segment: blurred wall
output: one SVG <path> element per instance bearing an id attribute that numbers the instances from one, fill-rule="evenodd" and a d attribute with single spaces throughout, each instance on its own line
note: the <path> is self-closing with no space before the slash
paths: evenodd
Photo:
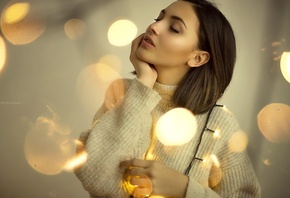
<path id="1" fill-rule="evenodd" d="M 72 155 L 76 144 L 75 141 L 82 130 L 89 128 L 96 109 L 102 102 L 105 89 L 112 80 L 119 77 L 133 77 L 129 74 L 133 68 L 129 62 L 130 44 L 119 47 L 111 45 L 106 37 L 110 26 L 116 19 L 128 19 L 135 23 L 138 29 L 137 34 L 141 34 L 165 6 L 173 0 L 148 0 L 144 1 L 128 0 L 72 0 L 68 1 L 44 0 L 40 3 L 35 0 L 27 1 L 18 5 L 22 9 L 8 19 L 4 14 L 16 1 L 1 0 L 0 5 L 1 16 L 0 49 L 0 153 L 1 160 L 0 179 L 0 198 L 25 197 L 35 198 L 68 197 L 72 198 L 89 197 L 73 173 L 68 169 L 64 170 L 63 167 Z M 221 101 L 234 113 L 248 137 L 248 150 L 262 188 L 263 198 L 290 197 L 288 185 L 290 160 L 288 156 L 290 136 L 289 107 L 290 102 L 289 83 L 283 77 L 280 70 L 280 60 L 283 51 L 290 51 L 290 28 L 289 24 L 290 14 L 290 0 L 259 0 L 255 1 L 245 0 L 217 0 L 217 5 L 231 22 L 237 38 L 238 52 L 236 68 L 233 80 Z M 278 126 L 274 125 L 270 135 L 260 129 L 258 124 L 262 109 L 269 105 L 279 103 L 272 108 L 271 120 L 264 119 L 264 125 L 281 116 L 278 120 L 283 121 Z M 71 23 L 67 23 L 71 19 L 79 19 Z M 21 12 L 26 17 L 21 19 Z M 103 68 L 99 74 L 95 72 Z M 1 58 L 5 63 L 1 65 Z"/>

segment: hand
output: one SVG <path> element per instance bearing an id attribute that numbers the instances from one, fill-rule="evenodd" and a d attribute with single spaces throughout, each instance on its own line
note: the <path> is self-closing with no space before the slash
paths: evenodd
<path id="1" fill-rule="evenodd" d="M 120 167 L 125 168 L 125 177 L 131 178 L 130 183 L 133 185 L 142 185 L 147 182 L 147 187 L 150 186 L 146 180 L 146 176 L 151 180 L 152 186 L 152 190 L 153 190 L 151 195 L 156 195 L 168 197 L 182 198 L 185 197 L 188 181 L 188 177 L 170 168 L 159 162 L 155 161 L 144 160 L 136 159 L 124 161 L 120 163 Z"/>
<path id="2" fill-rule="evenodd" d="M 139 48 L 144 36 L 144 34 L 142 34 L 140 35 L 132 41 L 130 57 L 130 60 L 134 67 L 137 74 L 137 77 L 139 81 L 140 81 L 147 86 L 151 88 L 152 88 L 157 78 L 157 72 L 154 67 L 154 66 L 142 60 L 137 56 L 136 52 L 138 48 Z"/>

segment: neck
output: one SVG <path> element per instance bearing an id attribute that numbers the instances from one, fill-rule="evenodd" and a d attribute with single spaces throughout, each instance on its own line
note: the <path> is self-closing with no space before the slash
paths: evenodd
<path id="1" fill-rule="evenodd" d="M 158 74 L 157 81 L 158 82 L 165 85 L 178 85 L 179 83 L 183 78 L 186 74 L 188 72 L 189 68 L 183 68 L 183 69 L 179 67 L 167 68 L 162 68 L 158 67 L 158 69 L 156 69 Z"/>

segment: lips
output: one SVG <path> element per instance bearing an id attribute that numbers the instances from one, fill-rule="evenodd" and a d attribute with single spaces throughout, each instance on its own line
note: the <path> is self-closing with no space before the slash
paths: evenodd
<path id="1" fill-rule="evenodd" d="M 143 40 L 147 43 L 155 47 L 154 43 L 150 36 L 146 35 Z"/>

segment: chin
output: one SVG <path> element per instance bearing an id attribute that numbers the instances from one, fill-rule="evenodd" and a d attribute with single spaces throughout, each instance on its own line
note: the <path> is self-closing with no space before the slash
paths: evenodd
<path id="1" fill-rule="evenodd" d="M 151 65 L 153 65 L 152 60 L 150 60 L 150 58 L 147 53 L 143 50 L 139 48 L 136 52 L 136 56 L 141 60 L 150 64 Z"/>

